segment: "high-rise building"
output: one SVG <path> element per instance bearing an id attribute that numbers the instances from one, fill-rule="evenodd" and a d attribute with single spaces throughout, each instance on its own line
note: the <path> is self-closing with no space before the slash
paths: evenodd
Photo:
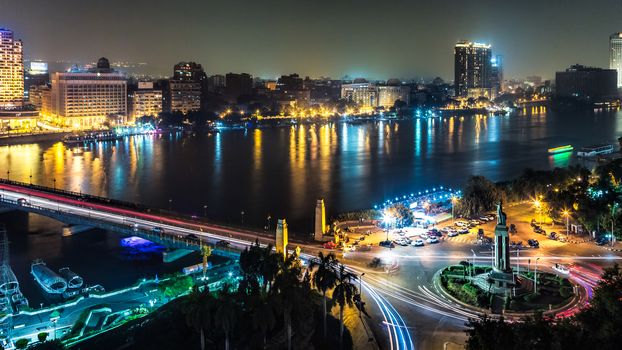
<path id="1" fill-rule="evenodd" d="M 132 120 L 144 116 L 158 116 L 162 111 L 162 91 L 154 88 L 153 82 L 138 82 L 138 88 L 128 94 L 128 115 Z"/>
<path id="2" fill-rule="evenodd" d="M 201 102 L 202 88 L 200 82 L 190 81 L 170 80 L 168 91 L 170 95 L 169 97 L 170 111 L 173 112 L 180 112 L 184 114 L 191 112 L 195 112 L 201 110 Z"/>
<path id="3" fill-rule="evenodd" d="M 25 69 L 24 84 L 24 98 L 30 100 L 29 95 L 32 87 L 48 85 L 50 83 L 50 79 L 48 71 L 48 64 L 45 62 L 32 61 L 27 64 L 27 68 Z"/>
<path id="4" fill-rule="evenodd" d="M 467 96 L 469 88 L 490 88 L 491 60 L 491 46 L 487 44 L 478 43 L 467 41 L 460 41 L 455 46 L 454 52 L 455 66 L 455 77 L 454 81 L 455 87 L 455 96 Z"/>
<path id="5" fill-rule="evenodd" d="M 24 75 L 23 52 L 23 45 L 21 40 L 16 40 L 12 31 L 8 29 L 0 28 L 0 108 L 10 108 L 21 107 L 24 99 Z"/>
<path id="6" fill-rule="evenodd" d="M 191 81 L 198 82 L 202 81 L 206 79 L 206 75 L 201 65 L 194 62 L 180 62 L 174 66 L 174 74 L 173 79 L 180 81 Z"/>
<path id="7" fill-rule="evenodd" d="M 227 73 L 225 79 L 226 81 L 225 86 L 227 97 L 230 99 L 236 99 L 241 96 L 246 95 L 251 95 L 253 90 L 253 80 L 251 75 L 246 73 L 242 73 L 238 74 L 234 73 Z"/>
<path id="8" fill-rule="evenodd" d="M 207 88 L 208 92 L 221 92 L 225 87 L 225 76 L 223 75 L 213 75 L 207 78 Z"/>
<path id="9" fill-rule="evenodd" d="M 609 68 L 617 71 L 617 88 L 622 87 L 622 33 L 615 33 L 610 36 L 609 45 Z"/>
<path id="10" fill-rule="evenodd" d="M 100 58 L 95 68 L 84 71 L 74 69 L 68 72 L 53 73 L 49 98 L 49 110 L 45 99 L 47 94 L 43 94 L 42 108 L 43 116 L 59 124 L 75 128 L 91 128 L 101 126 L 104 122 L 121 123 L 125 121 L 127 110 L 127 83 L 125 75 L 110 68 L 109 61 L 105 58 Z"/>
<path id="11" fill-rule="evenodd" d="M 605 69 L 582 66 L 583 65 L 574 65 L 562 72 L 556 72 L 556 96 L 566 98 L 573 98 L 579 100 L 596 102 L 617 95 L 617 72 L 613 69 Z"/>
<path id="12" fill-rule="evenodd" d="M 491 63 L 490 86 L 493 90 L 495 94 L 499 93 L 503 91 L 503 81 L 504 77 L 503 70 L 503 56 L 499 55 L 492 56 Z"/>

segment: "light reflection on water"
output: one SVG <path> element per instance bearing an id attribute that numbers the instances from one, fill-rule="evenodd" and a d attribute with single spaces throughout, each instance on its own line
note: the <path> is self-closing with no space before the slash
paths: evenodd
<path id="1" fill-rule="evenodd" d="M 202 215 L 205 204 L 209 216 L 220 221 L 239 223 L 241 210 L 245 211 L 245 221 L 263 228 L 267 216 L 287 218 L 293 231 L 310 232 L 314 202 L 319 196 L 326 200 L 329 216 L 338 212 L 368 207 L 387 198 L 439 184 L 454 186 L 461 185 L 470 174 L 480 174 L 499 180 L 514 176 L 525 167 L 544 168 L 568 165 L 575 161 L 575 157 L 548 157 L 547 148 L 571 143 L 576 147 L 596 143 L 615 143 L 621 126 L 621 115 L 618 111 L 593 114 L 589 112 L 551 113 L 540 107 L 527 108 L 528 115 L 510 116 L 458 116 L 397 122 L 383 121 L 359 124 L 331 123 L 248 130 L 232 130 L 209 135 L 186 135 L 136 136 L 124 140 L 90 145 L 79 152 L 60 143 L 46 143 L 0 147 L 0 176 L 6 177 L 6 171 L 10 170 L 10 178 L 21 181 L 35 183 L 89 193 L 168 209 L 170 199 L 172 208 L 189 214 Z"/>

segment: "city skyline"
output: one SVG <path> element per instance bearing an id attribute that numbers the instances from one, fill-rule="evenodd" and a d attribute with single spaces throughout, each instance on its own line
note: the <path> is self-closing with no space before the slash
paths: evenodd
<path id="1" fill-rule="evenodd" d="M 452 53 L 454 45 L 459 39 L 490 43 L 494 52 L 505 56 L 506 76 L 512 79 L 536 74 L 550 79 L 555 72 L 575 63 L 599 67 L 608 67 L 608 39 L 611 34 L 622 30 L 622 23 L 617 25 L 616 10 L 621 5 L 613 1 L 601 1 L 601 6 L 578 11 L 580 1 L 540 3 L 528 0 L 523 6 L 482 0 L 476 4 L 458 4 L 454 2 L 388 4 L 368 6 L 367 2 L 330 4 L 320 3 L 309 4 L 270 2 L 258 4 L 239 1 L 232 3 L 219 3 L 187 1 L 182 5 L 137 1 L 130 4 L 110 1 L 103 5 L 66 0 L 53 4 L 41 4 L 34 1 L 1 0 L 0 5 L 3 13 L 2 26 L 13 29 L 17 38 L 23 39 L 26 59 L 91 61 L 93 52 L 116 61 L 147 62 L 149 74 L 172 75 L 172 64 L 182 61 L 195 61 L 203 65 L 207 73 L 246 72 L 266 78 L 297 72 L 303 76 L 340 78 L 344 76 L 378 79 L 439 76 L 450 81 L 453 75 Z M 70 23 L 63 28 L 57 23 Z M 81 13 L 75 18 L 71 13 Z M 184 26 L 174 26 L 182 21 Z"/>

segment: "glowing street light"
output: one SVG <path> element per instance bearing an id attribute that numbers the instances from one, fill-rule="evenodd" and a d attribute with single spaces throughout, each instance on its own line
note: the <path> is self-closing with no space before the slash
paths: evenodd
<path id="1" fill-rule="evenodd" d="M 569 210 L 566 209 L 562 211 L 562 215 L 566 218 L 566 233 L 568 236 L 569 232 L 569 220 L 570 214 Z"/>
<path id="2" fill-rule="evenodd" d="M 458 197 L 454 196 L 451 197 L 452 215 L 452 223 L 455 223 L 454 207 L 455 205 L 458 201 Z"/>

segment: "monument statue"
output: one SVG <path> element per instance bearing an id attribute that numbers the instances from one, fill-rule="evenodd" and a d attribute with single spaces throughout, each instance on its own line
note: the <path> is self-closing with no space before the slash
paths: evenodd
<path id="1" fill-rule="evenodd" d="M 500 200 L 497 204 L 497 225 L 507 226 L 506 225 L 506 215 L 502 210 L 502 204 Z"/>

